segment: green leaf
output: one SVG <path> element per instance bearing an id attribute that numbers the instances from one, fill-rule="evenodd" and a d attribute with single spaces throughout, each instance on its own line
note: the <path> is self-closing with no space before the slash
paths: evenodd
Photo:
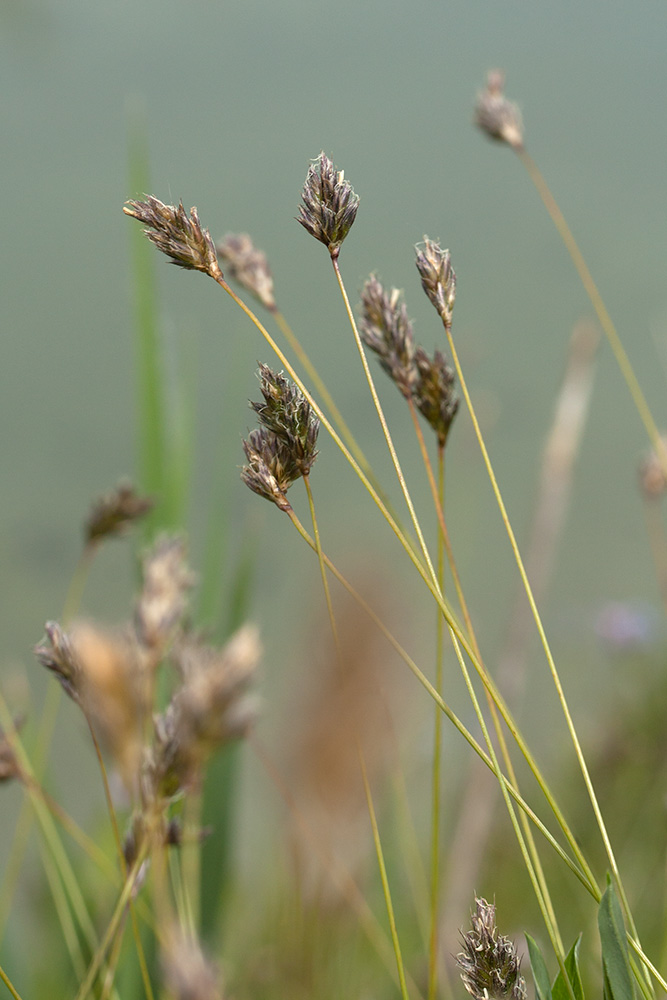
<path id="1" fill-rule="evenodd" d="M 584 994 L 579 965 L 579 952 L 582 934 L 580 934 L 572 946 L 565 959 L 564 965 L 569 985 L 563 976 L 562 970 L 559 972 L 552 986 L 552 994 L 553 1000 L 572 1000 L 572 996 L 577 1000 L 584 1000 Z"/>
<path id="2" fill-rule="evenodd" d="M 601 943 L 606 996 L 611 1000 L 633 1000 L 634 995 L 633 980 L 624 921 L 618 897 L 609 877 L 607 888 L 601 900 L 598 912 L 598 924 Z"/>
<path id="3" fill-rule="evenodd" d="M 536 1000 L 552 1000 L 552 996 L 548 971 L 543 957 L 538 945 L 531 936 L 526 933 L 525 935 L 529 953 L 530 962 L 535 988 L 536 996 Z"/>

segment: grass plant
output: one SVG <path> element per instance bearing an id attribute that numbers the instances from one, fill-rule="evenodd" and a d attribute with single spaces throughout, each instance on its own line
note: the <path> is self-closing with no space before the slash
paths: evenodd
<path id="1" fill-rule="evenodd" d="M 127 202 L 124 211 L 144 228 L 132 237 L 137 310 L 138 490 L 124 482 L 94 503 L 84 523 L 82 552 L 60 622 L 49 622 L 34 654 L 54 679 L 42 720 L 26 733 L 0 693 L 0 782 L 18 782 L 25 792 L 0 896 L 0 929 L 8 928 L 33 821 L 38 831 L 46 934 L 59 941 L 60 959 L 47 967 L 54 996 L 190 999 L 366 995 L 432 1000 L 466 991 L 477 1000 L 561 1000 L 650 998 L 667 989 L 666 907 L 627 878 L 613 838 L 623 806 L 597 787 L 600 765 L 589 757 L 539 611 L 563 533 L 578 449 L 588 410 L 598 334 L 590 329 L 576 330 L 545 453 L 526 558 L 520 550 L 462 364 L 455 335 L 456 255 L 426 235 L 416 248 L 415 269 L 435 313 L 441 345 L 431 354 L 418 344 L 402 293 L 371 275 L 363 286 L 358 320 L 344 278 L 345 242 L 357 224 L 360 196 L 323 151 L 308 168 L 296 221 L 326 250 L 395 482 L 382 482 L 309 354 L 279 309 L 268 260 L 247 234 L 229 234 L 217 245 L 197 213 L 148 195 Z M 175 265 L 210 276 L 262 337 L 270 357 L 258 365 L 259 398 L 249 404 L 258 424 L 243 441 L 245 486 L 284 514 L 317 563 L 332 655 L 322 664 L 315 694 L 294 724 L 292 782 L 254 728 L 259 707 L 253 689 L 262 649 L 256 628 L 246 622 L 255 553 L 244 546 L 220 618 L 219 563 L 232 529 L 212 503 L 208 539 L 209 558 L 197 597 L 185 539 L 192 447 L 164 373 L 152 252 L 144 236 Z M 516 564 L 518 595 L 505 651 L 483 649 L 448 525 L 446 456 L 449 439 L 464 418 L 473 430 Z M 420 663 L 399 638 L 398 621 L 350 578 L 318 500 L 317 471 L 334 446 L 349 467 L 358 504 L 373 507 L 433 622 L 432 662 Z M 641 478 L 660 586 L 665 590 L 665 543 L 656 509 L 667 483 L 665 446 L 618 335 L 564 219 L 525 145 L 521 118 L 494 72 L 477 102 L 476 122 L 490 137 L 512 147 L 536 184 L 584 283 L 654 449 Z M 249 904 L 233 862 L 242 740 L 282 801 L 291 830 L 284 859 Z M 107 812 L 105 837 L 82 831 L 49 792 L 47 764 L 62 691 L 83 715 L 98 762 Z M 405 682 L 433 706 L 425 824 L 413 819 L 395 731 L 402 713 L 381 664 L 389 649 L 407 670 Z M 137 594 L 124 626 L 116 629 L 80 619 L 87 573 L 101 547 L 136 532 L 140 524 Z M 531 637 L 536 635 L 572 747 L 562 782 L 525 735 L 519 709 Z M 373 371 L 374 357 L 405 403 L 432 508 L 424 516 L 423 483 L 409 481 Z M 450 724 L 472 749 L 470 777 L 459 800 L 446 789 L 442 743 Z M 0 980 L 15 999 L 35 996 L 45 969 L 13 960 L 8 943 L 0 951 Z M 132 189 L 148 188 L 147 152 L 137 131 L 132 137 Z M 458 946 L 452 920 L 465 896 L 473 910 L 455 966 L 449 958 Z M 496 928 L 497 914 L 525 933 L 525 950 Z M 307 526 L 291 502 L 302 479 Z M 493 886 L 495 904 L 476 894 L 478 878 Z M 651 844 L 656 872 L 664 868 L 664 843 Z M 640 852 L 644 831 L 632 828 L 631 841 Z M 392 811 L 384 791 L 395 788 Z"/>

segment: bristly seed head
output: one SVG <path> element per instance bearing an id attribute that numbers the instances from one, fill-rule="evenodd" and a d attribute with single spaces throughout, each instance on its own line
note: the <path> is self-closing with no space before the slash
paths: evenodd
<path id="1" fill-rule="evenodd" d="M 504 75 L 501 70 L 493 70 L 488 72 L 486 87 L 478 96 L 474 116 L 475 124 L 491 138 L 497 141 L 504 142 L 516 150 L 523 149 L 523 126 L 521 114 L 517 105 L 506 98 L 503 93 Z"/>
<path id="2" fill-rule="evenodd" d="M 415 362 L 418 373 L 418 379 L 413 391 L 413 396 L 418 408 L 437 435 L 439 447 L 444 448 L 450 428 L 459 406 L 459 401 L 454 392 L 454 372 L 440 351 L 436 350 L 432 361 L 422 348 L 418 347 L 415 356 Z"/>
<path id="3" fill-rule="evenodd" d="M 268 311 L 275 311 L 276 305 L 273 289 L 273 280 L 265 253 L 255 247 L 249 234 L 241 234 L 228 234 L 215 246 L 219 257 L 225 263 L 228 276 L 250 292 Z"/>
<path id="4" fill-rule="evenodd" d="M 361 297 L 363 315 L 360 325 L 360 333 L 365 344 L 377 354 L 382 367 L 406 398 L 411 397 L 416 377 L 416 372 L 414 364 L 415 346 L 411 322 L 408 318 L 405 303 L 400 300 L 400 291 L 394 288 L 387 292 L 374 274 L 364 284 Z"/>
<path id="5" fill-rule="evenodd" d="M 222 277 L 214 243 L 207 229 L 202 229 L 196 207 L 191 208 L 189 218 L 181 202 L 177 207 L 166 205 L 150 194 L 145 201 L 128 201 L 123 208 L 125 214 L 138 220 L 146 226 L 145 234 L 161 252 L 170 258 L 171 262 L 185 269 L 197 270 L 216 278 Z"/>
<path id="6" fill-rule="evenodd" d="M 88 544 L 99 541 L 106 537 L 122 535 L 134 523 L 149 512 L 154 507 L 154 500 L 148 497 L 143 497 L 136 493 L 133 486 L 125 481 L 112 491 L 104 495 L 94 502 L 85 524 L 85 539 Z"/>
<path id="7" fill-rule="evenodd" d="M 316 444 L 320 425 L 303 393 L 283 375 L 275 372 L 265 365 L 260 365 L 259 376 L 263 402 L 250 402 L 261 426 L 249 434 L 243 445 L 248 464 L 242 468 L 241 478 L 250 489 L 272 502 L 285 512 L 291 508 L 285 494 L 294 481 L 309 474 L 317 455 Z"/>
<path id="8" fill-rule="evenodd" d="M 443 250 L 438 243 L 424 236 L 423 243 L 415 247 L 416 253 L 416 265 L 420 275 L 424 291 L 438 312 L 446 326 L 451 326 L 452 316 L 456 295 L 456 276 L 451 263 L 451 255 L 449 250 Z"/>
<path id="9" fill-rule="evenodd" d="M 333 259 L 337 258 L 342 244 L 354 222 L 358 208 L 359 200 L 349 182 L 345 181 L 343 171 L 336 171 L 332 162 L 322 151 L 316 161 L 310 166 L 302 192 L 302 203 L 298 211 L 297 221 L 312 235 L 327 246 Z"/>
<path id="10" fill-rule="evenodd" d="M 463 951 L 456 957 L 464 987 L 475 1000 L 526 1000 L 527 994 L 525 981 L 520 974 L 520 962 L 515 945 L 506 937 L 496 934 L 495 905 L 489 904 L 484 898 L 476 898 L 476 912 L 471 915 L 472 930 L 462 935 Z"/>

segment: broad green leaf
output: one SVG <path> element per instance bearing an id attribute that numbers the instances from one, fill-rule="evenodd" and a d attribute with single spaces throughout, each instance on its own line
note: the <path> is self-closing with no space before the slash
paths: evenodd
<path id="1" fill-rule="evenodd" d="M 601 900 L 598 912 L 598 921 L 605 978 L 605 992 L 611 1000 L 633 1000 L 634 996 L 633 980 L 624 921 L 619 901 L 612 883 L 608 877 L 607 888 Z"/>
<path id="2" fill-rule="evenodd" d="M 531 936 L 526 933 L 525 935 L 529 953 L 530 962 L 535 988 L 536 1000 L 552 1000 L 552 996 L 548 971 L 543 957 L 538 945 Z"/>
<path id="3" fill-rule="evenodd" d="M 552 986 L 552 994 L 553 1000 L 572 1000 L 572 994 L 576 1000 L 584 1000 L 584 992 L 579 967 L 579 951 L 581 940 L 581 933 L 572 946 L 565 959 L 564 963 L 571 991 L 561 972 L 559 972 Z"/>

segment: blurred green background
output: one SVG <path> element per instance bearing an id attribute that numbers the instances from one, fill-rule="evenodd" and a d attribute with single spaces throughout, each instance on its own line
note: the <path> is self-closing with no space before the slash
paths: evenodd
<path id="1" fill-rule="evenodd" d="M 430 352 L 443 336 L 413 266 L 413 246 L 426 233 L 451 248 L 459 285 L 453 328 L 519 540 L 527 534 L 539 458 L 573 323 L 592 312 L 567 255 L 524 171 L 509 150 L 491 145 L 471 124 L 474 98 L 491 66 L 507 71 L 507 94 L 523 108 L 527 148 L 540 164 L 581 245 L 661 426 L 665 423 L 667 284 L 665 280 L 665 119 L 667 10 L 662 0 L 643 2 L 412 1 L 176 0 L 3 0 L 0 10 L 3 361 L 0 371 L 3 488 L 0 539 L 2 670 L 7 681 L 24 665 L 38 690 L 42 679 L 30 653 L 46 619 L 58 617 L 81 544 L 81 525 L 91 499 L 135 470 L 135 398 L 131 226 L 120 209 L 129 196 L 128 137 L 132 123 L 144 121 L 153 193 L 164 201 L 196 206 L 215 239 L 230 231 L 247 231 L 268 254 L 280 303 L 382 475 L 390 473 L 326 252 L 294 220 L 308 163 L 324 148 L 362 197 L 357 221 L 340 257 L 352 302 L 370 271 L 404 290 L 418 339 Z M 216 506 L 230 527 L 226 566 L 234 564 L 242 537 L 253 537 L 258 561 L 252 611 L 264 634 L 268 701 L 298 658 L 308 665 L 318 628 L 325 629 L 316 562 L 300 547 L 286 519 L 240 484 L 241 437 L 253 423 L 246 399 L 257 396 L 256 363 L 274 363 L 256 332 L 211 280 L 171 268 L 155 253 L 166 363 L 176 394 L 183 392 L 195 453 L 189 528 L 195 567 L 204 559 L 207 520 Z M 546 612 L 556 651 L 575 667 L 566 681 L 592 701 L 609 669 L 592 629 L 597 611 L 608 601 L 660 603 L 634 474 L 646 437 L 607 347 L 603 345 L 570 518 Z M 484 644 L 497 650 L 513 605 L 514 577 L 507 545 L 465 413 L 460 414 L 447 452 L 449 525 Z M 371 558 L 403 604 L 402 639 L 414 648 L 433 623 L 431 605 L 412 606 L 413 579 L 387 531 L 325 437 L 313 477 L 326 549 L 353 574 Z M 135 575 L 125 547 L 109 545 L 99 559 L 83 604 L 85 612 L 114 623 L 127 615 Z M 421 510 L 430 519 L 428 492 L 399 393 L 378 373 L 378 384 Z"/>

